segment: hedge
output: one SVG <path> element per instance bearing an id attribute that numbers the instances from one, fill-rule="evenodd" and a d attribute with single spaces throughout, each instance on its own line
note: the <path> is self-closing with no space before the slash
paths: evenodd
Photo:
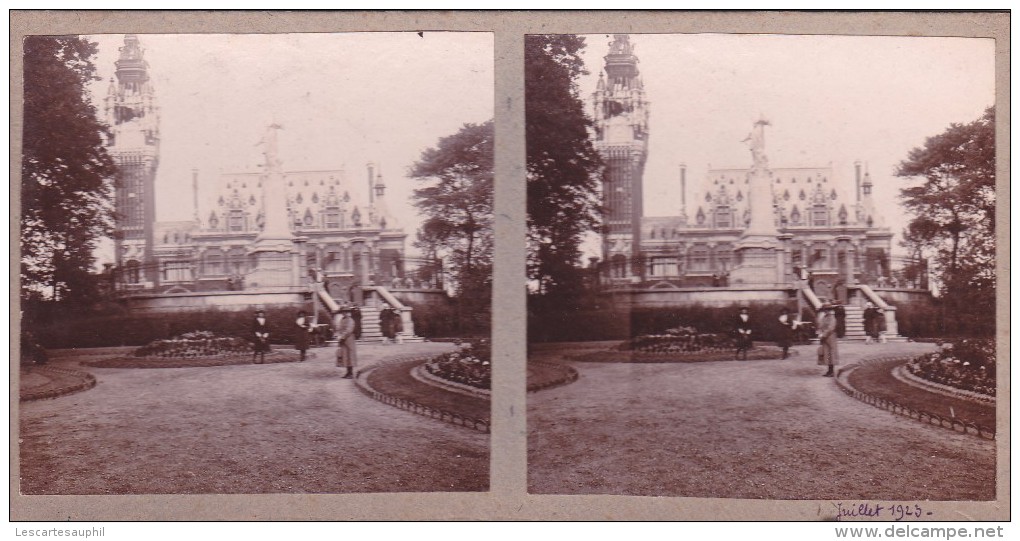
<path id="1" fill-rule="evenodd" d="M 796 311 L 796 303 L 770 302 L 754 302 L 750 303 L 735 303 L 724 307 L 695 304 L 665 308 L 637 308 L 632 310 L 617 308 L 594 310 L 533 311 L 528 318 L 528 342 L 594 341 L 603 340 L 624 340 L 645 334 L 657 334 L 679 326 L 690 326 L 706 333 L 730 333 L 734 331 L 734 321 L 742 305 L 749 308 L 756 340 L 775 341 L 779 335 L 778 317 L 783 306 Z"/>
<path id="2" fill-rule="evenodd" d="M 107 314 L 61 318 L 44 323 L 31 325 L 31 331 L 39 342 L 46 348 L 75 348 L 125 346 L 141 346 L 158 339 L 168 339 L 190 331 L 210 331 L 223 336 L 234 336 L 251 340 L 251 324 L 255 311 L 229 311 L 214 309 L 200 311 L 148 314 Z M 298 311 L 291 307 L 269 307 L 265 309 L 270 326 L 270 342 L 276 344 L 292 344 L 297 328 L 294 322 Z"/>

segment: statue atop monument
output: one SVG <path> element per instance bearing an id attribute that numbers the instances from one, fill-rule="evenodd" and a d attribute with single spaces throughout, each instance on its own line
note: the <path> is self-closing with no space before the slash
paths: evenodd
<path id="1" fill-rule="evenodd" d="M 752 169 L 764 169 L 768 168 L 768 159 L 764 152 L 765 140 L 764 127 L 770 125 L 770 122 L 762 116 L 754 125 L 752 132 L 741 142 L 748 142 L 752 154 L 753 162 Z"/>

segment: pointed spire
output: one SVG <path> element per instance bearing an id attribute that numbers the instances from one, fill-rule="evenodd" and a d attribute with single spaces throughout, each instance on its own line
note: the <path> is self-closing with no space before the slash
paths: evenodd
<path id="1" fill-rule="evenodd" d="M 605 85 L 604 74 L 603 72 L 599 72 L 599 77 L 597 85 L 597 91 L 604 91 L 605 89 Z"/>

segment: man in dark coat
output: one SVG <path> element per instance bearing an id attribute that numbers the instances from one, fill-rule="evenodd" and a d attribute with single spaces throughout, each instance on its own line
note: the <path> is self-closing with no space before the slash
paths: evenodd
<path id="1" fill-rule="evenodd" d="M 303 362 L 306 358 L 306 353 L 311 340 L 311 333 L 315 331 L 304 311 L 299 311 L 295 322 L 294 337 L 294 343 L 295 347 L 300 353 L 300 357 L 299 362 Z"/>
<path id="2" fill-rule="evenodd" d="M 401 316 L 386 302 L 382 302 L 379 317 L 380 330 L 384 338 L 384 344 L 388 344 L 395 341 L 397 333 L 397 319 Z"/>
<path id="3" fill-rule="evenodd" d="M 360 309 L 356 304 L 351 307 L 351 317 L 354 322 L 355 326 L 354 335 L 356 339 L 360 339 L 362 334 L 362 314 Z"/>
<path id="4" fill-rule="evenodd" d="M 269 326 L 263 310 L 258 309 L 252 324 L 252 331 L 254 339 L 254 346 L 253 363 L 258 364 L 264 363 L 265 353 L 269 351 Z"/>
<path id="5" fill-rule="evenodd" d="M 747 360 L 747 354 L 752 345 L 753 341 L 751 336 L 752 332 L 748 307 L 741 307 L 739 315 L 735 319 L 735 323 L 737 347 L 735 356 L 735 360 L 740 360 L 740 355 L 743 351 L 743 360 Z"/>
<path id="6" fill-rule="evenodd" d="M 789 350 L 794 340 L 795 335 L 799 322 L 795 321 L 788 308 L 782 307 L 778 320 L 780 325 L 779 334 L 779 339 L 776 344 L 783 349 L 783 359 L 787 359 Z"/>

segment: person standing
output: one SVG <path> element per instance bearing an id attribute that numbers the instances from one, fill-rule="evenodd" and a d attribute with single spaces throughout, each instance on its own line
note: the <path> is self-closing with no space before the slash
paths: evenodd
<path id="1" fill-rule="evenodd" d="M 396 323 L 395 318 L 399 317 L 386 301 L 381 302 L 381 308 L 379 314 L 379 321 L 380 329 L 384 339 L 384 344 L 388 344 L 395 340 L 396 334 Z"/>
<path id="2" fill-rule="evenodd" d="M 823 375 L 827 377 L 834 377 L 834 366 L 838 364 L 838 337 L 836 333 L 837 324 L 833 306 L 829 304 L 825 304 L 819 309 L 822 313 L 819 319 L 818 332 L 820 342 L 818 364 L 827 366 L 827 372 Z"/>
<path id="3" fill-rule="evenodd" d="M 362 335 L 362 313 L 359 307 L 356 304 L 351 307 L 351 316 L 355 324 L 355 328 L 354 333 L 355 339 L 360 339 Z"/>
<path id="4" fill-rule="evenodd" d="M 351 314 L 352 307 L 348 305 L 340 308 L 341 318 L 337 326 L 336 335 L 337 333 L 338 345 L 336 355 L 336 366 L 346 368 L 344 379 L 351 379 L 353 376 L 353 368 L 357 363 L 356 339 L 354 334 L 355 328 L 355 324 Z"/>
<path id="5" fill-rule="evenodd" d="M 265 357 L 265 353 L 269 351 L 269 326 L 263 310 L 258 309 L 252 324 L 252 332 L 254 336 L 254 346 L 253 363 L 258 364 L 264 363 Z"/>
<path id="6" fill-rule="evenodd" d="M 311 341 L 311 333 L 314 332 L 314 328 L 311 324 L 304 311 L 299 311 L 295 323 L 296 327 L 294 331 L 294 342 L 295 348 L 299 351 L 300 355 L 299 362 L 303 362 L 306 358 L 306 353 Z"/>
<path id="7" fill-rule="evenodd" d="M 800 323 L 794 319 L 787 307 L 782 307 L 778 320 L 780 325 L 779 334 L 779 339 L 776 344 L 783 349 L 783 359 L 788 358 L 789 349 L 794 341 L 794 337 L 796 330 Z"/>
<path id="8" fill-rule="evenodd" d="M 740 312 L 736 319 L 735 325 L 737 336 L 737 347 L 735 356 L 735 360 L 740 360 L 741 351 L 743 353 L 743 360 L 747 360 L 747 354 L 753 343 L 752 336 L 752 331 L 748 307 L 741 307 Z"/>
<path id="9" fill-rule="evenodd" d="M 866 336 L 865 344 L 869 344 L 878 340 L 878 327 L 876 318 L 877 314 L 877 310 L 871 301 L 867 301 L 863 313 L 863 319 Z"/>

